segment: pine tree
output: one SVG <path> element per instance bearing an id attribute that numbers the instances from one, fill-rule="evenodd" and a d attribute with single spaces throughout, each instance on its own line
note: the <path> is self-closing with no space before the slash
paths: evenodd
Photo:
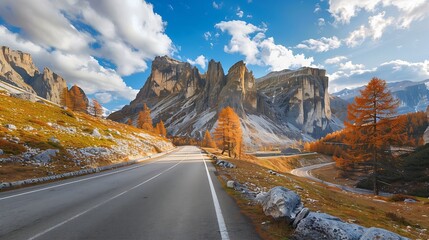
<path id="1" fill-rule="evenodd" d="M 345 130 L 346 136 L 345 141 L 349 147 L 349 150 L 354 152 L 349 156 L 353 156 L 353 160 L 359 162 L 371 162 L 373 178 L 373 186 L 374 194 L 378 195 L 379 192 L 378 177 L 380 161 L 390 149 L 390 144 L 396 139 L 394 132 L 398 126 L 393 120 L 398 105 L 398 101 L 394 99 L 387 89 L 385 81 L 377 78 L 373 78 L 364 89 L 360 91 L 360 96 L 356 97 L 353 103 L 349 104 L 348 109 L 348 121 L 345 122 L 346 129 Z"/>
<path id="2" fill-rule="evenodd" d="M 215 142 L 212 139 L 210 132 L 207 130 L 206 129 L 202 143 L 203 148 L 204 147 L 215 148 L 216 146 Z"/>
<path id="3" fill-rule="evenodd" d="M 143 109 L 143 110 L 139 112 L 138 120 L 137 125 L 138 123 L 137 127 L 150 132 L 154 132 L 153 124 L 152 119 L 150 115 L 150 109 L 146 106 L 148 105 L 144 104 Z"/>
<path id="4" fill-rule="evenodd" d="M 218 124 L 216 128 L 214 133 L 215 139 L 219 142 L 222 147 L 222 155 L 226 151 L 228 151 L 228 154 L 231 158 L 231 152 L 234 152 L 236 158 L 238 154 L 241 158 L 242 142 L 242 134 L 240 120 L 238 116 L 231 107 L 226 107 L 220 111 L 218 118 Z"/>

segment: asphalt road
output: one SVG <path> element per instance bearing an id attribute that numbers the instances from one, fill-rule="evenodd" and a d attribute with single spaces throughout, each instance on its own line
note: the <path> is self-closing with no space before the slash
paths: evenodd
<path id="1" fill-rule="evenodd" d="M 372 195 L 374 194 L 372 190 L 364 189 L 360 188 L 350 187 L 342 185 L 324 181 L 313 176 L 311 173 L 312 170 L 320 168 L 334 164 L 334 162 L 329 162 L 331 163 L 327 163 L 317 164 L 313 165 L 295 169 L 293 169 L 290 173 L 296 176 L 307 178 L 317 182 L 320 182 L 328 186 L 335 187 L 343 190 L 349 192 L 360 194 Z M 382 192 L 378 193 L 383 196 L 390 196 L 393 194 Z"/>
<path id="2" fill-rule="evenodd" d="M 208 158 L 196 147 L 187 146 L 153 161 L 96 174 L 0 193 L 0 239 L 169 239 L 260 239 L 248 219 L 243 216 L 234 201 L 223 189 L 214 174 L 214 168 L 210 162 L 202 160 Z"/>

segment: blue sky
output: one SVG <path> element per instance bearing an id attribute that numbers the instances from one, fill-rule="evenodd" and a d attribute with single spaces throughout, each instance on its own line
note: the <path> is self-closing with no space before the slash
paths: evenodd
<path id="1" fill-rule="evenodd" d="M 47 66 L 67 80 L 69 85 L 78 84 L 92 97 L 97 99 L 110 109 L 116 109 L 133 99 L 150 74 L 151 60 L 158 55 L 168 55 L 180 60 L 189 62 L 205 72 L 210 58 L 221 62 L 225 71 L 237 61 L 244 60 L 257 78 L 273 70 L 294 69 L 304 66 L 325 68 L 330 78 L 330 91 L 335 92 L 347 87 L 362 86 L 374 75 L 389 81 L 407 80 L 420 81 L 429 78 L 429 57 L 427 44 L 429 40 L 429 0 L 333 0 L 291 1 L 259 0 L 223 1 L 173 1 L 169 0 L 149 1 L 136 0 L 120 1 L 73 0 L 65 1 L 43 0 L 1 0 L 0 5 L 0 44 L 32 54 L 36 65 L 40 68 Z"/>

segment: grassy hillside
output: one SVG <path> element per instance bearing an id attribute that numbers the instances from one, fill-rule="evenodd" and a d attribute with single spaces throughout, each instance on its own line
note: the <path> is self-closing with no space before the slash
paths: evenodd
<path id="1" fill-rule="evenodd" d="M 69 111 L 58 107 L 40 103 L 35 103 L 10 97 L 3 93 L 0 96 L 0 182 L 12 181 L 73 171 L 85 168 L 101 166 L 128 160 L 128 159 L 148 155 L 166 150 L 174 146 L 167 140 L 133 127 L 108 120 L 93 117 L 86 114 Z M 55 153 L 50 157 L 39 155 L 47 150 Z"/>
<path id="2" fill-rule="evenodd" d="M 266 168 L 266 166 L 260 166 L 259 161 L 247 160 L 239 160 L 229 159 L 224 155 L 221 159 L 226 159 L 235 164 L 238 168 L 227 169 L 216 166 L 219 179 L 226 184 L 226 179 L 231 179 L 239 182 L 247 186 L 250 190 L 257 191 L 266 191 L 275 186 L 283 186 L 297 192 L 300 196 L 305 207 L 307 207 L 312 211 L 321 211 L 338 217 L 347 222 L 354 223 L 367 227 L 378 227 L 383 228 L 413 239 L 429 239 L 429 234 L 426 230 L 429 229 L 429 215 L 427 210 L 429 206 L 429 200 L 426 198 L 415 198 L 419 201 L 415 203 L 406 203 L 392 199 L 376 196 L 378 197 L 350 193 L 302 178 L 297 177 L 281 171 L 284 159 L 271 159 L 270 165 L 274 168 Z M 227 188 L 227 190 L 235 199 L 242 210 L 253 222 L 258 232 L 262 235 L 264 239 L 290 239 L 293 229 L 281 222 L 277 222 L 270 218 L 264 215 L 261 207 L 253 204 L 242 197 L 240 193 Z M 269 169 L 284 173 L 285 177 L 268 174 Z M 207 149 L 211 152 L 220 155 L 219 151 L 211 149 Z"/>

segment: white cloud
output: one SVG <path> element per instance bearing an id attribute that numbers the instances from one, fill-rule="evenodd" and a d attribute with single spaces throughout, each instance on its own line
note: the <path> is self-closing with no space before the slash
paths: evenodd
<path id="1" fill-rule="evenodd" d="M 208 31 L 203 34 L 205 40 L 207 41 L 211 38 L 212 34 Z"/>
<path id="2" fill-rule="evenodd" d="M 212 3 L 213 8 L 217 9 L 221 9 L 223 6 L 223 2 L 216 3 L 214 0 Z"/>
<path id="3" fill-rule="evenodd" d="M 368 34 L 367 32 L 368 30 L 365 26 L 361 25 L 359 28 L 350 33 L 348 37 L 345 40 L 346 45 L 350 47 L 354 47 L 360 45 L 366 38 Z"/>
<path id="4" fill-rule="evenodd" d="M 340 63 L 339 65 L 339 69 L 344 70 L 354 70 L 363 69 L 366 67 L 362 64 L 353 64 L 352 61 L 348 61 L 344 63 Z"/>
<path id="5" fill-rule="evenodd" d="M 329 65 L 336 64 L 337 64 L 345 60 L 347 60 L 347 57 L 343 56 L 334 56 L 336 57 L 329 58 L 324 61 L 326 65 L 327 64 L 331 64 Z"/>
<path id="6" fill-rule="evenodd" d="M 78 83 L 87 93 L 110 92 L 115 96 L 131 100 L 136 95 L 136 90 L 128 88 L 120 76 L 128 75 L 147 70 L 147 61 L 152 60 L 154 56 L 172 54 L 176 49 L 171 40 L 164 32 L 166 24 L 159 15 L 154 12 L 151 4 L 139 0 L 122 2 L 114 1 L 89 1 L 79 0 L 58 2 L 53 0 L 29 1 L 20 1 L 6 0 L 0 2 L 0 14 L 7 23 L 20 29 L 19 34 L 12 33 L 3 25 L 0 32 L 0 44 L 10 46 L 31 53 L 39 67 L 43 64 L 61 75 L 71 84 Z M 112 62 L 111 69 L 101 66 L 101 62 Z"/>
<path id="7" fill-rule="evenodd" d="M 383 34 L 385 29 L 389 26 L 393 24 L 393 17 L 385 18 L 385 13 L 384 11 L 376 15 L 369 17 L 368 25 L 370 26 L 366 27 L 362 25 L 357 29 L 349 34 L 349 35 L 345 40 L 346 44 L 350 47 L 354 47 L 364 42 L 366 38 L 371 37 L 373 41 L 380 39 Z"/>
<path id="8" fill-rule="evenodd" d="M 223 32 L 227 32 L 231 37 L 230 43 L 224 46 L 224 51 L 228 53 L 239 53 L 245 56 L 245 62 L 249 64 L 264 66 L 269 66 L 270 70 L 276 71 L 291 67 L 310 66 L 314 60 L 312 57 L 307 58 L 302 54 L 294 55 L 292 51 L 284 46 L 283 45 L 275 44 L 274 38 L 265 36 L 266 28 L 257 27 L 252 24 L 241 21 L 227 21 L 229 22 L 222 21 L 214 26 Z"/>
<path id="9" fill-rule="evenodd" d="M 191 64 L 192 65 L 198 65 L 203 69 L 205 69 L 207 62 L 208 62 L 204 55 L 199 55 L 201 56 L 198 56 L 195 60 L 187 59 L 187 62 Z"/>
<path id="10" fill-rule="evenodd" d="M 102 93 L 97 93 L 96 92 L 95 97 L 100 103 L 104 104 L 110 102 L 112 99 L 112 95 L 109 93 L 104 92 Z"/>
<path id="11" fill-rule="evenodd" d="M 339 90 L 348 87 L 348 88 L 353 87 L 361 86 L 365 84 L 373 77 L 377 77 L 385 80 L 388 82 L 393 82 L 406 80 L 417 81 L 421 81 L 429 78 L 429 60 L 425 60 L 421 62 L 410 62 L 402 60 L 395 60 L 393 61 L 385 62 L 381 64 L 377 67 L 369 69 L 360 69 L 349 71 L 342 71 L 342 70 L 335 72 L 329 76 L 330 78 L 330 89 L 335 89 Z"/>
<path id="12" fill-rule="evenodd" d="M 321 7 L 319 3 L 316 3 L 314 11 L 314 13 L 317 13 L 321 11 Z"/>
<path id="13" fill-rule="evenodd" d="M 317 52 L 325 52 L 334 49 L 339 48 L 341 45 L 341 40 L 340 40 L 335 36 L 330 38 L 323 37 L 318 40 L 314 39 L 311 39 L 305 40 L 301 43 L 296 46 L 298 48 L 304 49 L 313 50 Z"/>
<path id="14" fill-rule="evenodd" d="M 429 1 L 425 0 L 329 0 L 329 8 L 328 10 L 334 18 L 336 23 L 348 24 L 352 18 L 358 15 L 359 11 L 364 10 L 368 12 L 373 12 L 381 8 L 388 10 L 392 6 L 398 12 L 398 16 L 395 22 L 396 25 L 402 28 L 408 28 L 412 22 L 421 20 L 429 15 Z"/>
<path id="15" fill-rule="evenodd" d="M 318 26 L 325 26 L 325 19 L 323 18 L 319 18 L 318 21 Z"/>
<path id="16" fill-rule="evenodd" d="M 242 10 L 238 10 L 236 14 L 239 18 L 242 18 L 244 16 L 244 12 Z"/>

